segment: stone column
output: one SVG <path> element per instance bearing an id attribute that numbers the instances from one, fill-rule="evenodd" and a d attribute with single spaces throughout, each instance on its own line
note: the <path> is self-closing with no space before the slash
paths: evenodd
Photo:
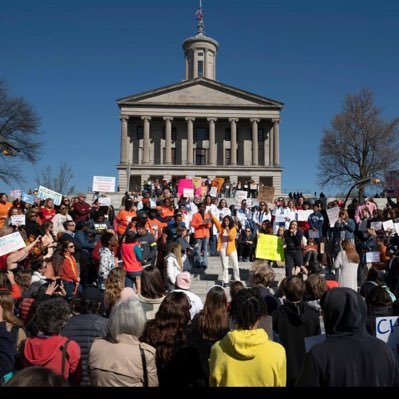
<path id="1" fill-rule="evenodd" d="M 237 134 L 236 123 L 240 120 L 236 118 L 229 118 L 231 134 L 231 146 L 230 144 L 231 152 L 231 165 L 236 165 L 237 163 Z"/>
<path id="2" fill-rule="evenodd" d="M 280 120 L 278 119 L 273 119 L 274 126 L 273 131 L 274 139 L 273 137 L 274 143 L 274 164 L 275 166 L 279 166 L 280 163 L 279 158 L 279 124 Z"/>
<path id="3" fill-rule="evenodd" d="M 207 120 L 209 124 L 209 165 L 216 165 L 216 152 L 215 133 L 215 122 L 218 120 L 215 118 L 207 118 Z"/>
<path id="4" fill-rule="evenodd" d="M 120 116 L 121 124 L 121 137 L 120 158 L 120 163 L 127 163 L 128 159 L 127 157 L 128 145 L 128 132 L 127 125 L 129 117 L 127 116 Z"/>
<path id="5" fill-rule="evenodd" d="M 258 147 L 258 124 L 261 120 L 259 119 L 254 118 L 249 120 L 252 122 L 252 165 L 254 166 L 258 166 L 258 152 L 259 154 Z"/>
<path id="6" fill-rule="evenodd" d="M 274 164 L 274 152 L 273 154 L 274 149 L 273 142 L 273 133 L 272 129 L 270 129 L 269 134 L 269 140 L 268 138 L 269 146 L 269 166 L 273 166 Z"/>
<path id="7" fill-rule="evenodd" d="M 197 78 L 198 76 L 198 60 L 197 49 L 194 49 L 193 52 L 193 78 Z"/>
<path id="8" fill-rule="evenodd" d="M 150 123 L 151 117 L 147 116 L 143 116 L 140 118 L 144 121 L 143 138 L 143 164 L 149 164 L 150 160 Z"/>
<path id="9" fill-rule="evenodd" d="M 193 165 L 193 145 L 194 141 L 193 128 L 193 123 L 195 119 L 196 118 L 189 117 L 184 118 L 187 122 L 187 164 L 189 165 Z"/>
<path id="10" fill-rule="evenodd" d="M 171 149 L 172 135 L 172 128 L 171 121 L 174 119 L 171 117 L 162 117 L 165 121 L 165 164 L 171 165 L 172 161 L 172 153 Z"/>

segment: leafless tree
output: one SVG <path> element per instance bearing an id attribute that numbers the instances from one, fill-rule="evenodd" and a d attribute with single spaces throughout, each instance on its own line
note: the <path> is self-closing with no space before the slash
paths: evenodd
<path id="1" fill-rule="evenodd" d="M 8 184 L 17 181 L 24 181 L 23 175 L 21 169 L 21 161 L 27 161 L 33 164 L 38 162 L 41 144 L 39 140 L 40 130 L 39 132 L 40 121 L 38 116 L 33 109 L 23 98 L 17 97 L 10 97 L 6 83 L 0 79 L 0 180 Z"/>
<path id="2" fill-rule="evenodd" d="M 73 175 L 72 169 L 65 162 L 61 162 L 59 167 L 57 171 L 53 175 L 53 169 L 49 165 L 44 168 L 38 173 L 36 175 L 35 181 L 37 185 L 41 185 L 57 192 L 65 195 L 69 195 L 75 192 L 75 187 L 70 185 Z"/>
<path id="3" fill-rule="evenodd" d="M 335 184 L 347 188 L 359 181 L 371 177 L 382 178 L 385 171 L 395 167 L 398 161 L 399 145 L 399 117 L 389 121 L 384 121 L 381 116 L 381 111 L 374 105 L 374 95 L 370 89 L 362 89 L 359 94 L 350 94 L 346 97 L 343 110 L 332 119 L 330 127 L 324 130 L 324 134 L 320 146 L 320 153 L 318 179 L 320 184 L 324 186 Z M 363 193 L 364 185 L 358 188 Z"/>

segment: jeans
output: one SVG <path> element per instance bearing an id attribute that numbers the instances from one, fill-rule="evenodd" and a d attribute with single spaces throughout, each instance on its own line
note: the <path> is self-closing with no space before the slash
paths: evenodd
<path id="1" fill-rule="evenodd" d="M 207 237 L 205 238 L 200 238 L 196 239 L 195 248 L 194 263 L 194 267 L 198 268 L 202 268 L 206 269 L 208 266 L 208 255 L 207 251 L 209 238 Z"/>

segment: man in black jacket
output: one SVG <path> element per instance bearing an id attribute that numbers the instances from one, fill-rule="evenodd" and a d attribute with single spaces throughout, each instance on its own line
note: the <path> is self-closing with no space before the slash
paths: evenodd
<path id="1" fill-rule="evenodd" d="M 296 386 L 322 386 L 326 387 L 367 386 L 379 387 L 388 386 L 399 386 L 399 369 L 393 353 L 386 343 L 368 334 L 365 328 L 367 312 L 365 302 L 359 294 L 350 288 L 335 288 L 326 292 L 321 299 L 321 304 L 327 337 L 325 341 L 313 347 L 307 355 L 296 382 Z"/>

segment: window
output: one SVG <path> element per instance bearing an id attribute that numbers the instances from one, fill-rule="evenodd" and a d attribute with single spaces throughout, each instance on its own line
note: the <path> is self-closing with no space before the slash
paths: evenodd
<path id="1" fill-rule="evenodd" d="M 176 127 L 174 126 L 172 126 L 171 137 L 172 141 L 176 141 L 177 133 Z M 163 130 L 163 138 L 165 141 L 166 135 L 166 130 L 164 125 Z"/>
<path id="2" fill-rule="evenodd" d="M 206 149 L 205 149 L 200 148 L 196 149 L 196 160 L 195 164 L 198 165 L 205 165 L 206 163 Z"/>
<path id="3" fill-rule="evenodd" d="M 229 165 L 231 162 L 231 150 L 229 149 L 225 149 L 225 154 L 224 165 Z"/>
<path id="4" fill-rule="evenodd" d="M 143 139 L 143 126 L 137 126 L 137 130 L 136 132 L 137 136 L 137 140 Z"/>
<path id="5" fill-rule="evenodd" d="M 208 133 L 207 128 L 196 128 L 195 139 L 197 141 L 209 140 L 208 139 Z"/>
<path id="6" fill-rule="evenodd" d="M 231 141 L 231 130 L 230 128 L 226 128 L 225 131 L 225 136 L 224 140 L 227 141 Z"/>
<path id="7" fill-rule="evenodd" d="M 258 142 L 263 142 L 265 139 L 265 134 L 264 129 L 258 129 Z"/>
<path id="8" fill-rule="evenodd" d="M 171 148 L 171 162 L 172 164 L 176 164 L 176 148 Z M 163 148 L 163 163 L 167 162 L 166 161 L 166 150 L 167 149 Z"/>
<path id="9" fill-rule="evenodd" d="M 202 52 L 198 52 L 198 56 L 202 56 L 205 54 Z"/>
<path id="10" fill-rule="evenodd" d="M 198 77 L 203 77 L 204 62 L 201 60 L 199 61 L 198 62 Z"/>

